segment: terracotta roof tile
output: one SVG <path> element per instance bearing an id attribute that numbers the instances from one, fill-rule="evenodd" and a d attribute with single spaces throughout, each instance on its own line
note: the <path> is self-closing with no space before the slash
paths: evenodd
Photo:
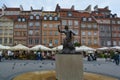
<path id="1" fill-rule="evenodd" d="M 104 11 L 111 11 L 105 8 L 98 8 L 98 11 L 101 11 L 99 12 Z"/>
<path id="2" fill-rule="evenodd" d="M 20 11 L 20 8 L 6 8 L 5 11 Z"/>

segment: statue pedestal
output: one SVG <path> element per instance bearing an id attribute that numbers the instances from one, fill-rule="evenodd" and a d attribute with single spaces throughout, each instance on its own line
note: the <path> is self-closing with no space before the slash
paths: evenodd
<path id="1" fill-rule="evenodd" d="M 82 55 L 80 54 L 56 54 L 56 74 L 57 80 L 83 80 L 83 61 L 82 63 L 83 59 L 82 61 Z"/>

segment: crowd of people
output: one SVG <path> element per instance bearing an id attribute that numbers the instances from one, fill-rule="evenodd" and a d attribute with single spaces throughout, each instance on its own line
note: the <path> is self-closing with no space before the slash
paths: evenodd
<path id="1" fill-rule="evenodd" d="M 38 60 L 49 59 L 54 60 L 55 59 L 54 55 L 55 56 L 53 53 L 46 51 L 13 51 L 7 50 L 9 51 L 2 51 L 1 49 L 0 54 L 0 61 L 2 61 L 2 59 L 11 60 L 15 59 L 24 60 Z"/>
<path id="2" fill-rule="evenodd" d="M 1 49 L 0 54 L 0 63 L 2 60 L 2 58 L 10 60 L 15 59 L 20 59 L 24 60 L 22 59 L 26 60 L 24 59 L 29 60 L 39 60 L 48 59 L 55 60 L 55 52 L 45 51 L 28 51 L 30 52 L 26 51 L 13 51 L 7 50 L 9 51 L 2 51 Z M 88 53 L 85 57 L 87 56 L 87 60 L 90 61 L 97 61 L 97 58 L 100 58 L 99 54 L 100 56 L 102 53 L 103 57 L 101 58 L 105 58 L 105 61 L 111 61 L 115 63 L 117 65 L 119 65 L 120 61 L 120 51 L 112 51 L 112 53 L 109 51 L 104 51 L 100 53 L 96 51 L 93 53 Z"/>
<path id="3" fill-rule="evenodd" d="M 101 57 L 98 55 L 102 55 L 102 58 L 105 58 L 105 61 L 111 61 L 115 63 L 117 65 L 119 65 L 120 61 L 120 51 L 111 51 L 113 52 L 108 51 L 104 51 L 99 53 L 97 51 L 94 53 L 89 53 L 87 56 L 87 60 L 90 61 L 96 61 L 98 57 Z"/>

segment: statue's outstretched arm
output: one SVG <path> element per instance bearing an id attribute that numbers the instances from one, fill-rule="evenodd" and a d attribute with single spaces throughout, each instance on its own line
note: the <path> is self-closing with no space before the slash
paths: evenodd
<path id="1" fill-rule="evenodd" d="M 58 30 L 60 33 L 64 33 L 64 31 L 60 30 L 60 25 L 58 25 Z"/>
<path id="2" fill-rule="evenodd" d="M 73 31 L 71 31 L 73 35 L 78 35 Z"/>

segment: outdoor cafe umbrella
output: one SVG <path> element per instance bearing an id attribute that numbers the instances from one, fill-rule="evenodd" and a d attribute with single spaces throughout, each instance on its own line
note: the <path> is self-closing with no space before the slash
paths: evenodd
<path id="1" fill-rule="evenodd" d="M 0 50 L 2 50 L 6 47 L 0 44 Z"/>
<path id="2" fill-rule="evenodd" d="M 108 50 L 110 48 L 108 47 L 104 47 L 100 48 L 97 48 L 97 50 Z"/>
<path id="3" fill-rule="evenodd" d="M 12 49 L 10 50 L 29 50 L 29 48 L 21 44 L 19 44 L 10 48 Z"/>
<path id="4" fill-rule="evenodd" d="M 54 51 L 58 50 L 59 51 L 63 49 L 63 45 L 59 45 L 59 46 L 52 48 L 52 51 Z"/>
<path id="5" fill-rule="evenodd" d="M 32 50 L 40 50 L 47 51 L 51 51 L 51 49 L 43 45 L 37 45 L 29 49 Z"/>
<path id="6" fill-rule="evenodd" d="M 75 47 L 76 51 L 94 51 L 96 50 L 90 47 L 84 46 L 85 45 L 79 47 Z"/>
<path id="7" fill-rule="evenodd" d="M 116 49 L 120 50 L 120 46 L 113 46 L 115 47 L 110 47 L 110 49 Z"/>

